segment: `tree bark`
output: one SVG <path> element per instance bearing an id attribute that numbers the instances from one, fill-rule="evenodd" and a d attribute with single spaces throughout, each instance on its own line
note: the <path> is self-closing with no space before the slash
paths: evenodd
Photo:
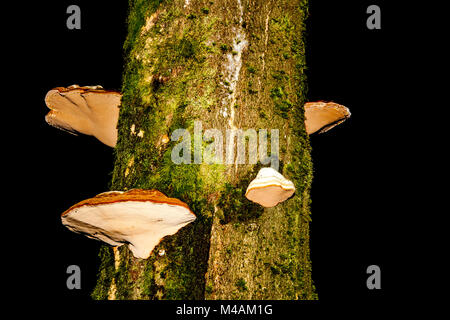
<path id="1" fill-rule="evenodd" d="M 97 299 L 317 299 L 311 276 L 311 264 L 309 255 L 310 189 L 312 174 L 309 139 L 304 126 L 304 105 L 306 92 L 304 39 L 307 0 L 219 0 L 213 1 L 191 0 L 130 0 L 127 38 L 124 46 L 126 61 L 122 91 L 123 95 L 118 126 L 119 137 L 115 152 L 115 164 L 111 185 L 111 190 L 127 190 L 132 188 L 155 189 L 186 202 L 198 218 L 174 235 L 165 237 L 146 260 L 134 258 L 125 245 L 116 249 L 104 246 L 100 253 L 101 263 L 97 284 L 92 296 Z M 253 129 L 279 129 L 279 171 L 295 183 L 296 192 L 293 197 L 273 208 L 264 208 L 245 199 L 246 188 L 263 164 L 259 163 L 225 163 L 227 129 Z M 196 143 L 194 133 L 200 122 L 202 134 L 208 129 L 218 129 L 222 134 L 224 146 L 223 163 L 210 164 L 193 156 L 190 164 L 175 164 L 171 158 L 172 150 L 180 141 L 167 141 L 176 129 L 185 128 L 191 133 L 193 150 Z M 204 151 L 208 143 L 200 140 L 200 148 Z"/>

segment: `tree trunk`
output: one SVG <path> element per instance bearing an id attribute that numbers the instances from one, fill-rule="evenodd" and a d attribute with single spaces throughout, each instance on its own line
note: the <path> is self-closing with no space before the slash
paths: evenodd
<path id="1" fill-rule="evenodd" d="M 96 299 L 311 299 L 317 298 L 311 278 L 311 265 L 309 256 L 310 188 L 312 173 L 309 139 L 305 131 L 303 106 L 306 94 L 304 36 L 307 0 L 221 0 L 213 1 L 191 0 L 131 0 L 129 9 L 128 34 L 124 47 L 127 61 L 123 79 L 123 95 L 118 126 L 119 137 L 115 152 L 116 157 L 111 186 L 111 190 L 127 190 L 132 188 L 155 189 L 186 202 L 198 218 L 174 235 L 165 237 L 146 260 L 134 258 L 126 245 L 115 249 L 105 246 L 100 251 L 101 263 L 97 285 L 92 295 Z M 227 153 L 234 144 L 225 145 L 231 129 L 279 130 L 279 171 L 295 183 L 296 191 L 294 196 L 273 208 L 264 208 L 244 198 L 246 188 L 262 166 L 261 162 L 240 164 L 227 162 Z M 194 131 L 203 134 L 208 129 L 218 129 L 223 136 L 223 163 L 209 163 L 194 152 L 199 148 L 205 152 L 209 139 L 199 140 Z M 193 154 L 190 163 L 175 164 L 171 157 L 173 148 L 182 141 L 170 141 L 175 129 L 187 129 L 192 138 Z"/>

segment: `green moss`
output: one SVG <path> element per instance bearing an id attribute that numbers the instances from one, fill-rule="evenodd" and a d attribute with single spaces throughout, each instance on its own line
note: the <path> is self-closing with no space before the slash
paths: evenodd
<path id="1" fill-rule="evenodd" d="M 171 263 L 165 268 L 164 299 L 200 299 L 204 296 L 205 284 L 204 276 L 207 266 L 207 257 L 209 246 L 209 234 L 211 226 L 211 219 L 199 217 L 195 222 L 179 231 L 178 237 L 172 237 L 166 241 L 167 253 L 166 259 Z"/>
<path id="2" fill-rule="evenodd" d="M 117 249 L 120 250 L 120 263 L 118 268 L 115 272 L 114 276 L 116 288 L 116 299 L 120 300 L 127 299 L 131 299 L 132 288 L 134 287 L 134 283 L 130 279 L 130 261 L 128 258 L 128 250 L 123 247 Z"/>
<path id="3" fill-rule="evenodd" d="M 132 49 L 136 42 L 140 31 L 145 22 L 146 17 L 151 13 L 155 12 L 158 7 L 164 0 L 129 0 L 129 11 L 127 20 L 128 30 L 128 34 L 124 44 L 125 53 L 127 53 Z"/>
<path id="4" fill-rule="evenodd" d="M 305 30 L 304 23 L 305 19 L 302 19 L 302 36 L 296 35 L 289 26 L 289 21 L 285 21 L 285 32 L 293 34 L 291 50 L 294 58 L 296 71 L 294 75 L 295 82 L 293 82 L 293 86 L 297 94 L 296 99 L 296 103 L 292 108 L 290 120 L 290 125 L 296 138 L 292 144 L 289 172 L 289 176 L 293 181 L 298 189 L 302 191 L 300 197 L 296 197 L 292 207 L 301 212 L 301 219 L 295 219 L 290 223 L 296 223 L 299 227 L 299 232 L 295 238 L 292 253 L 299 259 L 299 263 L 296 269 L 299 270 L 296 276 L 298 282 L 297 291 L 300 299 L 318 299 L 312 282 L 311 273 L 311 266 L 309 244 L 310 199 L 309 197 L 313 171 L 309 138 L 304 126 L 298 126 L 298 122 L 304 123 L 304 105 L 306 95 L 300 93 L 307 91 L 305 72 L 306 67 L 305 56 L 304 31 Z M 307 1 L 303 1 L 298 8 L 299 14 L 306 16 L 308 13 Z"/>
<path id="5" fill-rule="evenodd" d="M 286 93 L 284 86 L 280 86 L 272 89 L 271 88 L 271 93 L 270 95 L 273 100 L 275 109 L 275 112 L 283 118 L 288 120 L 290 112 L 293 106 L 288 97 L 290 96 Z"/>
<path id="6" fill-rule="evenodd" d="M 274 72 L 273 71 L 272 76 L 273 78 L 280 81 L 284 80 L 288 80 L 289 78 L 289 77 L 284 70 L 278 70 Z"/>
<path id="7" fill-rule="evenodd" d="M 252 74 L 255 74 L 256 72 L 256 68 L 252 66 L 248 66 L 247 69 L 248 72 Z"/>
<path id="8" fill-rule="evenodd" d="M 280 273 L 280 269 L 276 266 L 270 266 L 270 269 L 273 275 L 279 275 Z"/>
<path id="9" fill-rule="evenodd" d="M 100 248 L 99 254 L 100 262 L 100 266 L 99 271 L 97 275 L 97 282 L 95 287 L 91 295 L 92 299 L 97 300 L 104 300 L 108 298 L 109 289 L 112 279 L 114 272 L 114 255 L 111 247 L 104 245 Z"/>
<path id="10" fill-rule="evenodd" d="M 235 284 L 239 291 L 246 291 L 248 290 L 246 282 L 243 278 L 239 278 L 236 282 L 236 284 Z"/>
<path id="11" fill-rule="evenodd" d="M 192 44 L 194 43 L 189 39 L 182 38 L 184 39 L 181 39 L 177 46 L 179 49 L 180 56 L 186 58 L 190 58 L 194 56 L 195 54 L 196 48 L 196 44 Z"/>
<path id="12" fill-rule="evenodd" d="M 155 281 L 154 274 L 154 267 L 152 263 L 153 261 L 147 261 L 145 264 L 144 270 L 143 272 L 143 276 L 141 280 L 141 286 L 140 286 L 142 289 L 141 293 L 141 297 L 144 299 L 151 299 L 155 297 L 157 293 L 159 288 Z"/>
<path id="13" fill-rule="evenodd" d="M 261 110 L 259 113 L 260 118 L 265 119 L 267 119 L 267 116 L 265 112 Z"/>
<path id="14" fill-rule="evenodd" d="M 220 50 L 224 53 L 231 51 L 231 46 L 230 46 L 226 44 L 221 44 L 220 46 Z"/>
<path id="15" fill-rule="evenodd" d="M 217 205 L 221 208 L 223 214 L 223 218 L 221 222 L 223 225 L 231 222 L 245 221 L 257 218 L 263 213 L 263 208 L 259 205 L 247 200 L 245 196 L 246 189 L 251 180 L 252 176 L 250 172 L 245 176 L 241 177 L 239 183 L 235 185 L 226 182 Z"/>

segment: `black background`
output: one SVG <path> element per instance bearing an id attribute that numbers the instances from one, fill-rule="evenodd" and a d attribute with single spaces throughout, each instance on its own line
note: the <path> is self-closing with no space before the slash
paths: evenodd
<path id="1" fill-rule="evenodd" d="M 403 280 L 405 239 L 401 225 L 406 216 L 401 191 L 405 185 L 403 154 L 408 143 L 399 121 L 405 109 L 419 108 L 406 99 L 412 80 L 410 35 L 421 33 L 417 28 L 408 28 L 404 21 L 408 16 L 407 8 L 382 1 L 349 1 L 311 0 L 307 40 L 308 100 L 334 101 L 348 107 L 352 113 L 352 118 L 327 133 L 311 137 L 314 174 L 312 193 L 311 253 L 314 281 L 320 300 L 313 306 L 324 309 L 341 304 L 355 303 L 376 307 L 406 295 Z M 70 135 L 47 125 L 43 118 L 48 111 L 44 103 L 44 96 L 49 89 L 58 86 L 99 84 L 108 89 L 120 89 L 124 61 L 122 47 L 126 33 L 127 1 L 44 1 L 23 5 L 17 4 L 8 13 L 9 29 L 17 30 L 17 35 L 3 42 L 10 44 L 4 66 L 15 70 L 7 78 L 16 97 L 7 105 L 7 136 L 14 139 L 5 139 L 4 169 L 9 178 L 6 187 L 13 191 L 9 199 L 15 203 L 12 226 L 12 236 L 5 243 L 5 249 L 12 249 L 11 259 L 7 259 L 5 279 L 14 285 L 13 297 L 30 301 L 66 303 L 71 307 L 105 305 L 91 301 L 90 294 L 95 284 L 99 261 L 97 254 L 101 243 L 67 231 L 60 222 L 60 214 L 72 204 L 107 190 L 114 159 L 112 150 L 91 137 Z M 380 5 L 382 13 L 382 30 L 366 29 L 366 8 L 371 4 Z M 82 274 L 82 290 L 68 290 L 66 286 L 66 268 L 73 264 L 80 266 Z M 81 7 L 81 30 L 67 30 L 66 25 L 66 7 L 75 3 Z M 381 290 L 368 290 L 366 286 L 366 268 L 373 263 L 381 268 Z M 277 311 L 299 310 L 299 303 L 284 304 Z M 152 304 L 152 309 L 161 306 L 174 306 Z"/>

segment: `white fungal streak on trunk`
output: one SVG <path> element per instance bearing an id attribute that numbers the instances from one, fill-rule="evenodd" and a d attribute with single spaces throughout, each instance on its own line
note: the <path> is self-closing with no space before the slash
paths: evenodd
<path id="1" fill-rule="evenodd" d="M 117 288 L 115 283 L 115 279 L 113 278 L 112 278 L 110 287 L 108 293 L 108 300 L 116 300 L 116 296 Z"/>
<path id="2" fill-rule="evenodd" d="M 115 270 L 119 270 L 118 269 L 120 265 L 120 253 L 118 249 L 118 247 L 113 247 L 114 257 L 114 262 Z"/>
<path id="3" fill-rule="evenodd" d="M 265 48 L 267 48 L 268 40 L 268 34 L 269 22 L 270 10 L 266 17 L 265 24 Z M 265 50 L 262 54 L 262 64 L 263 62 L 262 70 L 264 73 L 265 67 L 265 62 L 264 58 L 265 56 Z"/>
<path id="4" fill-rule="evenodd" d="M 223 99 L 224 108 L 221 112 L 222 116 L 226 117 L 229 115 L 228 123 L 231 129 L 236 129 L 234 124 L 235 116 L 236 90 L 242 65 L 242 55 L 243 51 L 248 44 L 242 24 L 243 22 L 243 8 L 241 0 L 237 0 L 239 15 L 239 23 L 238 27 L 233 26 L 231 31 L 234 35 L 232 46 L 232 52 L 228 53 L 226 57 L 224 80 L 223 84 L 230 93 Z"/>
<path id="5" fill-rule="evenodd" d="M 219 113 L 226 119 L 229 115 L 228 124 L 231 130 L 230 143 L 226 145 L 227 151 L 226 149 L 227 154 L 234 154 L 234 137 L 237 133 L 237 129 L 234 123 L 235 121 L 235 107 L 237 99 L 236 94 L 236 90 L 242 66 L 242 54 L 248 43 L 246 39 L 245 31 L 242 26 L 243 22 L 243 14 L 244 12 L 241 0 L 237 0 L 238 12 L 239 15 L 238 26 L 231 27 L 231 34 L 233 34 L 232 51 L 227 54 L 224 69 L 224 79 L 222 83 L 228 92 L 222 101 L 223 108 Z"/>
<path id="6" fill-rule="evenodd" d="M 269 21 L 270 11 L 271 13 L 270 9 L 269 12 L 266 17 L 265 24 L 265 49 L 267 48 L 268 40 Z M 262 75 L 264 75 L 265 69 L 265 52 L 264 50 L 261 56 L 262 60 Z M 262 89 L 261 82 L 261 78 L 258 78 L 258 81 L 260 90 Z"/>
<path id="7" fill-rule="evenodd" d="M 116 298 L 117 287 L 116 286 L 114 277 L 113 276 L 110 287 L 108 291 L 108 300 L 115 300 Z M 118 247 L 113 247 L 114 259 L 114 264 L 115 270 L 118 270 L 120 263 L 120 253 L 118 249 Z"/>
<path id="8" fill-rule="evenodd" d="M 246 39 L 245 31 L 242 26 L 243 22 L 243 8 L 241 0 L 237 0 L 239 18 L 239 22 L 238 26 L 234 26 L 231 28 L 231 32 L 234 36 L 232 46 L 232 52 L 228 53 L 226 57 L 226 61 L 224 67 L 224 78 L 223 85 L 229 93 L 227 95 L 222 101 L 223 109 L 220 113 L 225 118 L 227 118 L 229 114 L 228 124 L 231 130 L 231 135 L 237 134 L 237 129 L 234 123 L 235 121 L 236 90 L 242 65 L 242 54 L 248 43 Z M 234 154 L 233 150 L 234 148 L 234 142 L 227 145 L 227 154 Z M 234 141 L 234 137 L 231 137 L 231 141 Z"/>

